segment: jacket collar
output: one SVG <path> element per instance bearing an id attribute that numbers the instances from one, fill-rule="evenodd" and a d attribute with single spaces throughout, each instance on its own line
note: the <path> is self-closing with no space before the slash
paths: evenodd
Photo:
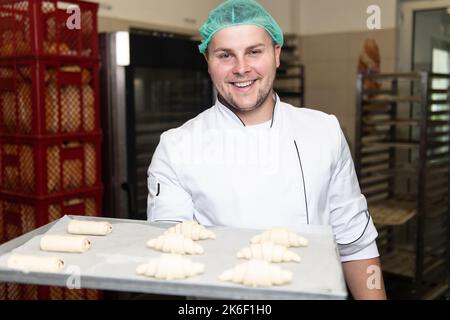
<path id="1" fill-rule="evenodd" d="M 219 100 L 216 95 L 216 101 L 214 106 L 219 112 L 219 113 L 226 121 L 234 126 L 245 127 L 245 125 L 242 121 L 236 114 L 223 104 Z M 271 128 L 279 125 L 281 113 L 280 102 L 278 95 L 274 91 L 275 103 L 271 123 Z"/>

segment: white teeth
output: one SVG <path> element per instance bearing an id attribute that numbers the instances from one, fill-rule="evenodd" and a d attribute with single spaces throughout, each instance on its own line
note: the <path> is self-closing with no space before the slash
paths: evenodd
<path id="1" fill-rule="evenodd" d="M 241 88 L 246 87 L 252 84 L 255 81 L 248 81 L 246 82 L 235 82 L 234 85 Z"/>

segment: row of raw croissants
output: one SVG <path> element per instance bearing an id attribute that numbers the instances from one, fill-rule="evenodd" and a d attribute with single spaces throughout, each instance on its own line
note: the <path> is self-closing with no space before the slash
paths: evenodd
<path id="1" fill-rule="evenodd" d="M 290 262 L 300 262 L 301 258 L 298 254 L 290 250 L 289 247 L 308 246 L 307 239 L 284 228 L 273 228 L 253 237 L 250 241 L 250 246 L 243 248 L 236 253 L 237 258 L 249 259 L 246 263 L 241 263 L 232 268 L 225 271 L 219 276 L 220 280 L 256 287 L 269 287 L 273 285 L 283 285 L 291 282 L 293 273 L 271 263 Z M 211 231 L 193 221 L 185 221 L 170 228 L 162 235 L 147 242 L 147 246 L 164 252 L 160 257 L 150 259 L 148 263 L 139 265 L 136 270 L 138 274 L 167 280 L 188 278 L 203 273 L 205 269 L 205 264 L 192 262 L 189 258 L 182 256 L 188 254 L 204 254 L 204 248 L 195 241 L 200 240 L 215 239 L 216 235 Z"/>
<path id="2" fill-rule="evenodd" d="M 256 287 L 267 287 L 287 284 L 292 281 L 292 272 L 283 269 L 273 263 L 291 262 L 298 263 L 302 260 L 299 255 L 289 248 L 309 245 L 307 239 L 285 228 L 271 228 L 250 239 L 250 245 L 239 250 L 236 254 L 236 258 L 247 259 L 247 262 L 237 264 L 234 268 L 226 270 L 219 275 L 219 280 Z M 147 263 L 137 265 L 136 274 L 163 280 L 173 280 L 184 279 L 205 273 L 205 264 L 191 261 L 186 255 L 196 255 L 207 254 L 199 241 L 216 239 L 215 233 L 194 221 L 184 221 L 169 228 L 160 236 L 147 241 L 146 246 L 163 253 L 158 257 L 149 259 Z M 41 250 L 47 251 L 83 253 L 90 249 L 91 243 L 89 239 L 82 236 L 44 235 L 39 242 Z M 9 259 L 8 265 L 13 268 L 28 271 L 31 267 L 36 271 L 45 271 L 56 272 L 63 268 L 64 262 L 59 258 L 13 255 Z M 68 226 L 67 233 L 82 235 L 107 235 L 112 232 L 112 225 L 107 222 L 81 221 L 72 220 Z M 37 266 L 46 270 L 36 270 Z"/>

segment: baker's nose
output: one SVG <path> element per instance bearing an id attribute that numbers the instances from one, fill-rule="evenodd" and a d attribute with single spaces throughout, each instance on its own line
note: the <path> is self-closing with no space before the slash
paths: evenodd
<path id="1" fill-rule="evenodd" d="M 248 63 L 245 58 L 237 58 L 239 59 L 235 59 L 235 64 L 233 69 L 233 73 L 239 75 L 243 75 L 249 72 L 250 72 L 251 69 Z"/>

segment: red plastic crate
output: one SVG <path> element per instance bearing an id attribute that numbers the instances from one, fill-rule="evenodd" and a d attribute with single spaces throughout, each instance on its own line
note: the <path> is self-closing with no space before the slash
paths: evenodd
<path id="1" fill-rule="evenodd" d="M 0 227 L 0 242 L 2 243 L 13 239 L 23 234 L 31 231 L 37 227 L 37 219 L 35 215 L 35 206 L 28 204 L 22 204 L 18 202 L 14 201 L 15 202 L 1 199 L 0 202 L 0 216 L 2 221 L 0 221 L 2 223 Z"/>
<path id="2" fill-rule="evenodd" d="M 40 300 L 89 300 L 98 300 L 102 299 L 102 291 L 98 290 L 90 289 L 71 289 L 60 287 L 49 287 L 45 288 L 42 288 L 41 293 Z"/>
<path id="3" fill-rule="evenodd" d="M 39 295 L 38 286 L 34 285 L 26 285 L 14 283 L 0 283 L 0 300 L 39 300 Z"/>
<path id="4" fill-rule="evenodd" d="M 73 63 L 69 62 L 41 60 L 0 60 L 0 134 L 5 134 L 19 136 L 33 136 L 84 133 L 91 133 L 99 130 L 100 126 L 99 107 L 99 63 L 90 61 Z"/>
<path id="5" fill-rule="evenodd" d="M 75 0 L 70 1 L 42 0 L 0 0 L 0 57 L 43 56 L 60 56 L 98 59 L 97 16 L 98 4 Z"/>
<path id="6" fill-rule="evenodd" d="M 49 139 L 8 139 L 0 136 L 0 192 L 12 195 L 48 196 L 65 195 L 69 192 L 80 192 L 87 189 L 101 186 L 101 134 L 93 136 L 88 135 L 75 137 L 68 139 L 57 138 Z"/>
<path id="7" fill-rule="evenodd" d="M 42 199 L 12 196 L 0 194 L 0 215 L 1 219 L 0 232 L 0 243 L 6 242 L 46 224 L 67 215 L 101 216 L 102 204 L 102 189 L 98 188 L 91 191 L 67 196 L 50 197 L 46 199 Z"/>
<path id="8" fill-rule="evenodd" d="M 27 285 L 15 283 L 0 283 L 0 300 L 100 300 L 103 296 L 102 291 L 91 289 L 71 289 L 60 287 L 54 287 L 31 285 Z"/>

